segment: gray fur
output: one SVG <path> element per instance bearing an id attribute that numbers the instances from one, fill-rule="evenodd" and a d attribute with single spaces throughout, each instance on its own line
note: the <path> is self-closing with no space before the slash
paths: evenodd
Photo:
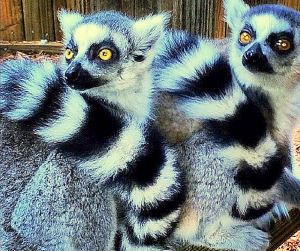
<path id="1" fill-rule="evenodd" d="M 189 214 L 194 215 L 196 210 L 196 217 L 190 220 L 198 222 L 197 229 L 191 237 L 185 236 L 185 232 L 181 232 L 181 227 L 185 227 L 184 224 L 179 226 L 179 231 L 175 233 L 174 238 L 178 240 L 184 240 L 194 245 L 201 245 L 217 249 L 243 250 L 251 250 L 256 251 L 268 246 L 269 242 L 267 233 L 253 227 L 253 222 L 244 222 L 230 218 L 223 212 L 230 211 L 236 195 L 239 194 L 239 189 L 232 184 L 236 183 L 233 179 L 235 170 L 231 164 L 229 159 L 219 157 L 217 152 L 220 146 L 212 142 L 210 135 L 204 128 L 196 133 L 179 148 L 184 158 L 182 158 L 180 164 L 186 170 L 188 183 L 187 184 L 189 193 L 186 204 L 183 210 L 183 218 L 189 218 Z M 190 222 L 192 229 L 196 225 Z"/>
<path id="2" fill-rule="evenodd" d="M 1 139 L 0 170 L 1 174 L 0 183 L 1 191 L 0 195 L 1 229 L 1 250 L 28 250 L 34 246 L 34 244 L 29 242 L 26 238 L 22 237 L 11 225 L 11 221 L 12 213 L 19 199 L 21 192 L 35 174 L 39 167 L 47 157 L 50 151 L 43 143 L 37 140 L 37 137 L 30 132 L 21 130 L 20 126 L 11 123 L 1 116 Z"/>
<path id="3" fill-rule="evenodd" d="M 0 181 L 1 189 L 1 244 L 0 248 L 4 251 L 33 250 L 101 250 L 110 251 L 113 245 L 116 226 L 116 215 L 114 203 L 111 195 L 98 186 L 88 186 L 79 174 L 74 171 L 74 164 L 64 158 L 59 154 L 51 151 L 45 144 L 29 131 L 23 129 L 20 125 L 12 123 L 1 116 L 1 160 L 0 165 L 1 177 Z"/>

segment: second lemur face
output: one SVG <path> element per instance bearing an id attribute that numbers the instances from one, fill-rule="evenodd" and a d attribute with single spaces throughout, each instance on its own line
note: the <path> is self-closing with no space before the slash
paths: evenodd
<path id="1" fill-rule="evenodd" d="M 102 12 L 85 16 L 75 13 L 64 11 L 60 11 L 59 17 L 64 35 L 65 52 L 63 58 L 66 83 L 72 88 L 80 91 L 97 95 L 104 91 L 121 91 L 132 88 L 140 88 L 142 80 L 147 78 L 154 52 L 154 47 L 157 40 L 163 35 L 164 27 L 169 17 L 164 14 L 154 16 L 150 16 L 143 19 L 136 20 L 117 12 L 112 11 L 106 12 Z"/>
<path id="2" fill-rule="evenodd" d="M 285 76 L 290 77 L 299 72 L 300 68 L 300 53 L 299 49 L 300 43 L 300 13 L 286 7 L 279 5 L 262 5 L 251 8 L 240 0 L 226 0 L 225 3 L 226 13 L 227 11 L 226 19 L 232 30 L 232 42 L 230 54 L 230 59 L 235 71 L 249 79 L 255 76 L 257 77 L 270 78 L 278 76 Z"/>

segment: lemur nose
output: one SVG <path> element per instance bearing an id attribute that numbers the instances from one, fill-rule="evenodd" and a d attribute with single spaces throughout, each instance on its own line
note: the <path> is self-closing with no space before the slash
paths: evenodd
<path id="1" fill-rule="evenodd" d="M 260 56 L 257 52 L 250 50 L 252 51 L 248 51 L 245 53 L 245 57 L 247 60 L 256 61 L 260 58 Z"/>
<path id="2" fill-rule="evenodd" d="M 261 47 L 259 43 L 256 43 L 244 53 L 242 59 L 242 63 L 245 68 L 251 72 L 256 72 L 273 73 L 274 71 L 272 66 L 268 60 L 267 56 L 263 54 L 262 48 Z"/>
<path id="3" fill-rule="evenodd" d="M 263 56 L 263 55 L 260 45 L 257 43 L 253 45 L 250 49 L 245 52 L 244 57 L 247 61 L 254 62 L 256 62 L 260 60 Z"/>
<path id="4" fill-rule="evenodd" d="M 79 76 L 82 68 L 80 63 L 75 63 L 77 64 L 71 64 L 71 65 L 67 70 L 65 73 L 65 77 L 66 77 L 68 81 L 76 80 Z"/>

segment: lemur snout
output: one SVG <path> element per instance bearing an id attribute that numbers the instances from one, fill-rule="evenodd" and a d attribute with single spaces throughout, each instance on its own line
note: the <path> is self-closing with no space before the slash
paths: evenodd
<path id="1" fill-rule="evenodd" d="M 73 65 L 73 64 L 69 67 L 65 73 L 65 76 L 68 82 L 70 81 L 74 81 L 74 80 L 78 79 L 79 76 L 81 72 L 82 68 L 80 63 L 76 63 L 76 64 Z"/>
<path id="2" fill-rule="evenodd" d="M 101 85 L 106 83 L 106 81 L 105 80 L 101 80 L 101 81 L 92 77 L 90 73 L 82 67 L 81 63 L 77 62 L 75 62 L 70 65 L 70 67 L 66 70 L 65 74 L 66 80 L 67 85 L 74 89 L 83 91 L 84 90 L 100 86 Z"/>
<path id="3" fill-rule="evenodd" d="M 242 59 L 242 63 L 249 71 L 254 72 L 258 72 L 273 73 L 274 71 L 267 58 L 263 53 L 261 47 L 259 43 L 255 43 L 254 45 L 245 52 Z"/>

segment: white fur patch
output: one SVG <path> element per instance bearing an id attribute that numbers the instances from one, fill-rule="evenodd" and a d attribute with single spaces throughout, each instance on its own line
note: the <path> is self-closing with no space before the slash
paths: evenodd
<path id="1" fill-rule="evenodd" d="M 270 34 L 275 32 L 275 33 L 284 31 L 289 30 L 291 26 L 290 25 L 287 21 L 280 19 L 276 18 L 274 15 L 270 14 L 264 14 L 262 15 L 256 15 L 252 17 L 250 22 L 256 33 L 256 41 L 261 42 L 266 40 L 266 39 Z"/>
<path id="2" fill-rule="evenodd" d="M 181 209 L 178 209 L 164 218 L 163 219 L 155 220 L 149 220 L 142 222 L 137 218 L 135 216 L 131 216 L 130 219 L 129 219 L 134 229 L 135 234 L 136 234 L 139 239 L 144 239 L 146 235 L 150 235 L 154 237 L 165 234 L 169 228 L 171 223 L 176 221 L 181 213 Z"/>
<path id="3" fill-rule="evenodd" d="M 229 116 L 233 115 L 236 111 L 237 105 L 243 103 L 246 99 L 245 95 L 239 87 L 238 87 L 233 90 L 229 90 L 228 93 L 219 99 L 209 98 L 211 97 L 201 98 L 190 98 L 187 102 L 183 102 L 181 105 L 182 109 L 186 112 L 187 116 L 194 119 L 213 119 L 222 120 Z"/>
<path id="4" fill-rule="evenodd" d="M 263 141 L 261 141 L 255 149 L 251 149 L 245 148 L 237 144 L 233 146 L 220 150 L 220 154 L 225 157 L 229 159 L 234 163 L 237 164 L 241 161 L 244 160 L 250 165 L 256 168 L 261 168 L 262 165 L 271 157 L 276 153 L 277 149 L 276 144 L 269 135 Z"/>
<path id="5" fill-rule="evenodd" d="M 251 190 L 251 192 L 245 193 L 241 193 L 239 197 L 238 195 L 237 202 L 238 208 L 241 213 L 243 214 L 247 212 L 248 207 L 257 208 L 261 207 L 262 206 L 268 206 L 269 204 L 274 202 L 276 198 L 276 192 L 274 188 L 266 191 L 259 191 Z"/>
<path id="6" fill-rule="evenodd" d="M 199 73 L 204 73 L 204 68 L 208 66 L 213 64 L 219 56 L 218 50 L 212 42 L 201 41 L 200 48 L 202 49 L 195 49 L 187 53 L 183 54 L 181 58 L 177 62 L 173 64 L 169 67 L 165 69 L 163 73 L 158 80 L 158 84 L 160 88 L 171 90 L 177 90 L 182 88 L 182 84 L 181 79 L 195 79 Z M 174 76 L 177 78 L 174 80 Z"/>
<path id="7" fill-rule="evenodd" d="M 89 160 L 83 161 L 79 164 L 80 168 L 87 170 L 92 177 L 100 181 L 100 182 L 104 182 L 108 179 L 116 175 L 121 171 L 127 168 L 127 163 L 133 160 L 137 155 L 142 148 L 145 143 L 142 130 L 140 124 L 133 121 L 125 128 L 124 128 L 115 144 L 111 146 L 103 156 L 95 156 Z"/>
<path id="8" fill-rule="evenodd" d="M 91 45 L 94 43 L 100 42 L 109 37 L 109 31 L 108 27 L 105 26 L 92 23 L 87 23 L 89 24 L 83 24 L 76 28 L 74 32 L 74 40 L 78 46 L 79 50 L 78 55 L 86 53 Z"/>
<path id="9" fill-rule="evenodd" d="M 37 134 L 43 137 L 45 141 L 50 143 L 61 142 L 65 142 L 75 134 L 80 128 L 83 124 L 86 114 L 88 108 L 86 103 L 82 97 L 74 90 L 68 89 L 68 90 L 63 99 L 63 107 L 58 117 L 49 122 L 46 126 L 42 127 L 37 130 Z"/>
<path id="10" fill-rule="evenodd" d="M 174 193 L 174 189 L 170 190 L 172 186 L 176 185 L 175 183 L 179 174 L 178 172 L 174 170 L 174 166 L 175 158 L 173 151 L 169 150 L 166 154 L 167 161 L 162 168 L 160 174 L 158 178 L 153 185 L 145 187 L 146 188 L 135 187 L 130 194 L 130 198 L 124 198 L 130 201 L 134 207 L 140 208 L 146 204 L 150 204 L 155 205 L 158 201 L 162 201 L 167 199 L 171 197 Z"/>
<path id="11" fill-rule="evenodd" d="M 95 88 L 89 89 L 82 92 L 92 97 L 98 98 L 102 98 L 118 106 L 128 114 L 133 115 L 136 119 L 140 119 L 142 121 L 149 117 L 152 108 L 151 103 L 152 97 L 152 72 L 149 68 L 151 63 L 147 58 L 144 62 L 137 64 L 133 63 L 124 68 L 122 74 L 114 79 L 109 84 Z"/>

